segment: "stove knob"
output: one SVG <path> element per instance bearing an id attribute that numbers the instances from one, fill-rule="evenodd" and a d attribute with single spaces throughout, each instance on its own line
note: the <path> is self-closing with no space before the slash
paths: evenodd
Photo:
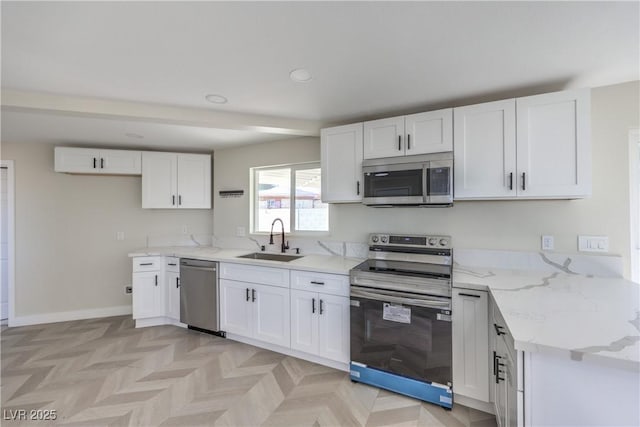
<path id="1" fill-rule="evenodd" d="M 440 246 L 447 246 L 448 242 L 448 240 L 446 239 L 440 239 L 439 244 L 440 242 Z"/>
<path id="2" fill-rule="evenodd" d="M 387 243 L 387 236 L 381 236 L 381 238 L 380 238 L 382 243 Z"/>
<path id="3" fill-rule="evenodd" d="M 372 242 L 377 243 L 379 239 L 377 235 L 373 235 L 371 238 Z"/>
<path id="4" fill-rule="evenodd" d="M 435 238 L 429 238 L 428 242 L 430 246 L 435 246 L 437 243 L 437 239 Z"/>

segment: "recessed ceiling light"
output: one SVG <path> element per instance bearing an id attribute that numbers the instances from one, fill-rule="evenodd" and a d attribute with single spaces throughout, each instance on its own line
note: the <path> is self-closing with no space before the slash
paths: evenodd
<path id="1" fill-rule="evenodd" d="M 300 83 L 303 83 L 311 81 L 313 77 L 312 76 L 309 70 L 302 68 L 298 69 L 295 69 L 290 72 L 290 77 L 292 81 Z"/>
<path id="2" fill-rule="evenodd" d="M 228 102 L 227 98 L 221 95 L 217 94 L 208 94 L 210 95 L 206 95 L 205 99 L 210 102 L 212 103 L 219 104 L 224 104 Z"/>
<path id="3" fill-rule="evenodd" d="M 126 136 L 130 138 L 133 138 L 140 139 L 144 138 L 144 136 L 139 134 L 133 133 L 125 133 L 125 137 Z"/>

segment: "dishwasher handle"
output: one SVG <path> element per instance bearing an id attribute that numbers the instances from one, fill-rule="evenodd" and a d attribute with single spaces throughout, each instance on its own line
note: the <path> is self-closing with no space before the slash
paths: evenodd
<path id="1" fill-rule="evenodd" d="M 181 267 L 184 268 L 192 270 L 206 271 L 211 272 L 216 272 L 216 267 L 205 267 L 195 266 L 187 264 L 181 264 Z"/>

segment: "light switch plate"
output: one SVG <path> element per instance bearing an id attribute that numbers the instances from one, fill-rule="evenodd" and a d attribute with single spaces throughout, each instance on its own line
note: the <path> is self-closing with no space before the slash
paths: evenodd
<path id="1" fill-rule="evenodd" d="M 609 245 L 608 236 L 600 236 L 578 235 L 578 250 L 586 252 L 609 252 Z"/>
<path id="2" fill-rule="evenodd" d="M 236 229 L 236 236 L 239 237 L 245 237 L 246 235 L 246 231 L 245 227 L 239 226 Z"/>
<path id="3" fill-rule="evenodd" d="M 553 250 L 554 248 L 554 237 L 550 235 L 545 235 L 541 236 L 541 249 L 544 250 Z"/>
<path id="4" fill-rule="evenodd" d="M 125 233 L 122 231 L 118 231 L 116 234 L 116 240 L 121 241 L 125 240 Z"/>

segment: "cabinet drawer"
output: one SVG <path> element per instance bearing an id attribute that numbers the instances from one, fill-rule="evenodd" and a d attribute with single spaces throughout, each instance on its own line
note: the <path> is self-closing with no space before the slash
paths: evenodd
<path id="1" fill-rule="evenodd" d="M 170 272 L 174 272 L 179 273 L 180 269 L 179 260 L 179 258 L 175 257 L 165 257 L 165 271 Z"/>
<path id="2" fill-rule="evenodd" d="M 158 271 L 162 269 L 162 257 L 134 257 L 133 260 L 133 272 Z"/>
<path id="3" fill-rule="evenodd" d="M 291 288 L 300 290 L 315 291 L 322 293 L 332 294 L 342 296 L 349 296 L 350 289 L 349 284 L 349 276 L 333 274 L 314 272 L 291 270 Z"/>
<path id="4" fill-rule="evenodd" d="M 223 279 L 276 286 L 289 288 L 289 270 L 287 269 L 265 267 L 249 265 L 228 263 L 220 263 L 220 273 L 219 277 Z"/>

